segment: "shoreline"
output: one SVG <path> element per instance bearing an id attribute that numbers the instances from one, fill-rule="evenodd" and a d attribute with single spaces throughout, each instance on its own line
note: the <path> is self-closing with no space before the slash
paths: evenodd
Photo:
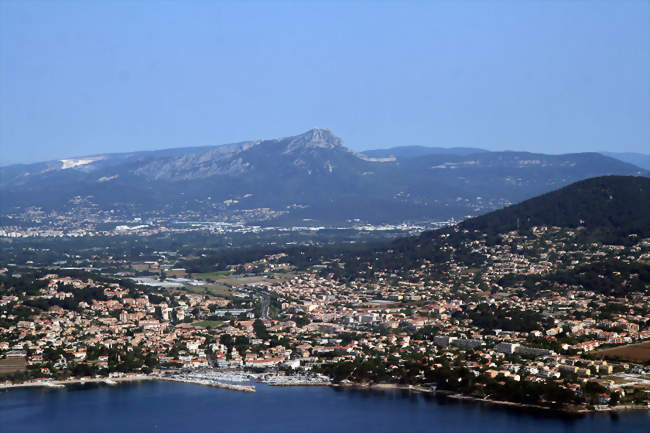
<path id="1" fill-rule="evenodd" d="M 230 384 L 215 382 L 210 384 L 206 381 L 196 380 L 150 375 L 137 375 L 133 376 L 102 378 L 80 378 L 34 382 L 26 382 L 18 384 L 10 384 L 4 383 L 0 384 L 0 390 L 6 390 L 22 388 L 35 388 L 39 387 L 52 388 L 63 388 L 68 385 L 94 383 L 114 386 L 123 383 L 146 381 L 156 381 L 175 382 L 214 387 L 222 389 L 245 392 L 255 392 L 255 386 Z"/>
<path id="2" fill-rule="evenodd" d="M 104 383 L 108 385 L 115 385 L 124 382 L 132 382 L 158 379 L 156 376 L 142 375 L 137 375 L 135 376 L 116 377 L 96 378 L 75 378 L 59 380 L 52 380 L 33 382 L 25 382 L 17 384 L 0 383 L 0 390 L 5 390 L 17 388 L 43 387 L 54 388 L 58 388 L 73 384 L 98 383 Z"/>
<path id="3" fill-rule="evenodd" d="M 597 407 L 593 409 L 572 407 L 573 408 L 556 408 L 540 405 L 487 399 L 456 393 L 452 391 L 433 389 L 425 386 L 389 383 L 297 383 L 293 384 L 265 384 L 274 387 L 282 387 L 325 386 L 345 390 L 349 389 L 370 390 L 397 390 L 436 395 L 441 395 L 455 400 L 472 402 L 523 409 L 543 410 L 565 415 L 580 415 L 604 413 L 614 413 L 636 411 L 650 411 L 650 406 L 635 405 L 617 406 L 612 407 L 606 406 Z M 135 375 L 131 376 L 106 378 L 80 378 L 34 382 L 27 382 L 16 384 L 0 383 L 0 391 L 23 388 L 36 388 L 40 387 L 57 389 L 64 388 L 68 385 L 92 383 L 103 384 L 113 386 L 123 383 L 146 381 L 174 382 L 213 387 L 221 389 L 243 392 L 256 393 L 255 385 L 241 385 L 150 375 Z"/>
<path id="4" fill-rule="evenodd" d="M 522 403 L 499 400 L 491 400 L 453 392 L 455 391 L 433 389 L 417 385 L 396 384 L 388 383 L 348 383 L 344 384 L 332 384 L 331 386 L 335 388 L 348 389 L 375 390 L 398 390 L 437 395 L 441 395 L 453 399 L 461 401 L 469 401 L 479 403 L 523 409 L 528 409 L 541 410 L 566 415 L 579 415 L 605 413 L 613 413 L 635 411 L 650 411 L 650 406 L 635 405 L 598 407 L 593 409 L 572 407 L 556 408 L 534 404 Z"/>

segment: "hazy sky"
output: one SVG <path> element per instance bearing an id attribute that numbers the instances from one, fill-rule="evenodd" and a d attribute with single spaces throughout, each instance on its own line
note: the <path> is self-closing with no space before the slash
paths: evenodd
<path id="1" fill-rule="evenodd" d="M 295 135 L 313 127 L 329 127 L 355 150 L 403 145 L 466 146 L 560 153 L 598 150 L 650 152 L 650 2 L 519 2 L 390 3 L 340 2 L 314 3 L 133 2 L 33 2 L 0 0 L 0 162 L 25 162 L 97 153 L 205 145 Z"/>

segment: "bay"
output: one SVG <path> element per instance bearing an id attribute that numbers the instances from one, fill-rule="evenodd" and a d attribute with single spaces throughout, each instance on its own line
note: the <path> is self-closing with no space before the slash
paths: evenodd
<path id="1" fill-rule="evenodd" d="M 257 393 L 243 393 L 189 384 L 146 381 L 115 386 L 101 385 L 79 385 L 62 389 L 28 388 L 0 391 L 0 432 L 139 432 L 227 432 L 286 433 L 301 432 L 500 432 L 509 433 L 532 432 L 558 432 L 599 433 L 610 432 L 633 433 L 650 431 L 650 414 L 646 412 L 629 412 L 616 415 L 594 414 L 579 416 L 559 416 L 544 412 L 494 406 L 396 390 L 377 391 L 357 390 L 341 390 L 328 387 L 273 387 L 257 384 Z"/>

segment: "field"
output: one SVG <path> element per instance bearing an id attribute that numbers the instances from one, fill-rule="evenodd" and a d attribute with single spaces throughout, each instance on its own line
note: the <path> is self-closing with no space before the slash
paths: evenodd
<path id="1" fill-rule="evenodd" d="M 634 362 L 650 362 L 650 341 L 641 343 L 610 348 L 596 352 L 596 357 L 613 358 Z"/>
<path id="2" fill-rule="evenodd" d="M 207 279 L 215 280 L 218 278 L 222 278 L 227 277 L 232 274 L 231 272 L 227 271 L 218 271 L 220 272 L 198 273 L 192 274 L 192 277 L 201 280 L 209 280 Z"/>
<path id="3" fill-rule="evenodd" d="M 242 286 L 249 283 L 253 283 L 271 281 L 269 277 L 265 275 L 253 276 L 235 276 L 228 272 L 210 272 L 212 273 L 192 274 L 192 277 L 201 280 L 234 287 L 238 286 Z M 277 280 L 286 280 L 292 278 L 295 274 L 288 272 L 286 273 L 276 273 L 271 275 Z"/>
<path id="4" fill-rule="evenodd" d="M 12 373 L 18 371 L 24 371 L 26 368 L 26 362 L 25 357 L 21 356 L 18 357 L 12 356 L 5 359 L 0 359 L 0 374 L 7 373 Z"/>
<path id="5" fill-rule="evenodd" d="M 236 291 L 227 286 L 223 284 L 217 284 L 209 283 L 204 285 L 198 286 L 187 286 L 181 291 L 184 291 L 196 294 L 203 294 L 227 298 L 231 296 Z"/>
<path id="6" fill-rule="evenodd" d="M 195 294 L 214 296 L 224 298 L 232 298 L 234 294 L 238 292 L 237 288 L 251 283 L 268 282 L 282 282 L 294 277 L 297 274 L 290 272 L 283 272 L 254 276 L 236 276 L 228 271 L 218 271 L 220 272 L 200 273 L 191 274 L 192 278 L 203 281 L 204 284 L 195 286 L 193 285 L 188 285 L 182 288 L 170 288 L 171 293 L 178 293 L 189 292 Z"/>
<path id="7" fill-rule="evenodd" d="M 192 325 L 201 327 L 210 328 L 220 327 L 224 325 L 224 322 L 217 321 L 203 320 L 205 321 L 200 321 L 192 323 Z"/>

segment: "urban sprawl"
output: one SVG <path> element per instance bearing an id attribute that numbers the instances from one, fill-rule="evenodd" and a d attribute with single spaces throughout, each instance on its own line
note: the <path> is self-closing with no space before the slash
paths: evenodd
<path id="1" fill-rule="evenodd" d="M 632 264 L 650 261 L 650 240 L 633 238 L 627 245 L 581 244 L 574 242 L 577 230 L 536 226 L 530 234 L 502 233 L 494 243 L 478 232 L 467 238 L 462 248 L 485 257 L 485 263 L 476 269 L 455 258 L 453 244 L 443 246 L 451 258 L 442 263 L 425 261 L 404 271 L 376 268 L 344 278 L 341 273 L 348 265 L 344 258 L 330 257 L 303 269 L 296 268 L 284 253 L 269 254 L 256 260 L 230 265 L 223 271 L 202 273 L 179 267 L 180 252 L 156 252 L 156 260 L 120 262 L 118 258 L 97 258 L 119 262 L 123 272 L 109 276 L 92 269 L 9 265 L 0 270 L 0 384 L 5 387 L 48 384 L 55 386 L 74 380 L 123 380 L 129 378 L 185 381 L 252 391 L 256 380 L 275 385 L 325 385 L 371 387 L 398 387 L 462 398 L 576 411 L 647 407 L 650 402 L 650 367 L 647 360 L 634 360 L 634 350 L 650 350 L 650 297 L 645 290 L 627 290 L 624 295 L 590 286 L 583 281 L 546 280 L 542 277 L 608 260 Z M 632 357 L 611 350 L 627 348 Z M 618 284 L 632 284 L 632 279 L 623 279 Z"/>

